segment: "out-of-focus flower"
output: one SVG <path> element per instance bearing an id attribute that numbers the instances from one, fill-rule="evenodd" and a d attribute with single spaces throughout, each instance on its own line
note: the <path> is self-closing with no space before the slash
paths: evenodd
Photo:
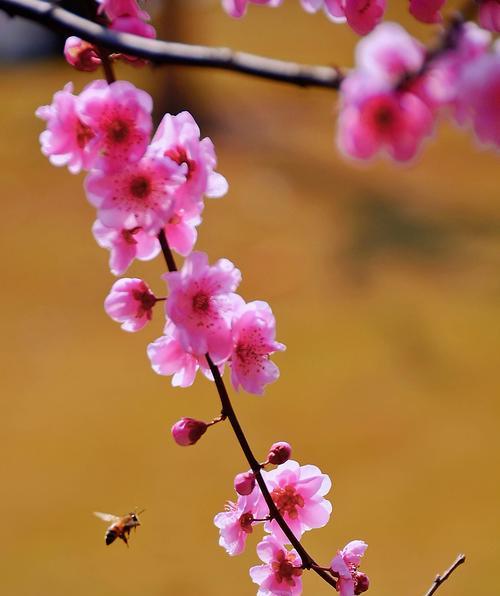
<path id="1" fill-rule="evenodd" d="M 482 0 L 479 9 L 479 23 L 483 28 L 496 33 L 500 32 L 500 0 Z"/>
<path id="2" fill-rule="evenodd" d="M 235 18 L 240 18 L 245 15 L 248 3 L 254 4 L 263 5 L 274 7 L 279 6 L 283 0 L 222 0 L 222 5 L 225 11 L 231 16 Z"/>
<path id="3" fill-rule="evenodd" d="M 76 69 L 82 71 L 92 72 L 98 69 L 101 64 L 101 60 L 98 55 L 95 46 L 75 36 L 71 36 L 66 39 L 64 50 L 64 55 L 67 62 Z"/>
<path id="4" fill-rule="evenodd" d="M 440 11 L 446 0 L 410 0 L 410 13 L 418 20 L 425 23 L 437 23 L 442 21 L 442 17 L 439 11 Z"/>

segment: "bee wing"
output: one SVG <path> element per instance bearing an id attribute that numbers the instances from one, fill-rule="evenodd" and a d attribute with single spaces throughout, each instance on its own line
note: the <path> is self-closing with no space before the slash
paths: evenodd
<path id="1" fill-rule="evenodd" d="M 108 523 L 116 523 L 121 518 L 112 514 L 100 512 L 93 512 L 95 516 Z"/>

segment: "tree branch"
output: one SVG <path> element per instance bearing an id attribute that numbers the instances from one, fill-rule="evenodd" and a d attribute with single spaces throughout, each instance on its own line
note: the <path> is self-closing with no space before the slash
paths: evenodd
<path id="1" fill-rule="evenodd" d="M 457 567 L 464 563 L 466 559 L 465 555 L 459 554 L 453 564 L 441 575 L 438 574 L 429 590 L 426 592 L 425 596 L 430 596 L 435 593 L 441 584 L 448 579 L 450 575 L 454 572 Z"/>
<path id="2" fill-rule="evenodd" d="M 216 68 L 306 87 L 318 87 L 338 89 L 343 78 L 342 73 L 336 68 L 324 66 L 312 66 L 272 59 L 243 52 L 237 52 L 227 48 L 185 44 L 149 39 L 125 33 L 116 32 L 50 3 L 39 0 L 0 0 L 0 9 L 12 16 L 21 16 L 68 35 L 76 35 L 111 52 L 130 54 L 158 64 L 185 65 Z"/>

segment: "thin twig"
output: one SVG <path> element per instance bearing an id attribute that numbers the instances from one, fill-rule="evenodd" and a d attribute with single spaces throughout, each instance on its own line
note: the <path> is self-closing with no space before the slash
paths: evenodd
<path id="1" fill-rule="evenodd" d="M 466 559 L 465 555 L 459 554 L 453 564 L 441 575 L 438 574 L 429 590 L 426 592 L 425 596 L 430 596 L 435 593 L 442 583 L 446 581 L 455 570 L 459 566 L 464 563 Z"/>
<path id="2" fill-rule="evenodd" d="M 39 0 L 0 0 L 0 8 L 12 16 L 18 15 L 43 24 L 50 28 L 69 35 L 76 35 L 111 52 L 124 53 L 148 60 L 156 64 L 185 65 L 223 69 L 305 87 L 318 87 L 338 89 L 343 77 L 338 68 L 323 66 L 311 66 L 268 58 L 243 52 L 237 52 L 227 48 L 185 44 L 148 39 L 125 33 L 116 32 L 50 3 Z"/>

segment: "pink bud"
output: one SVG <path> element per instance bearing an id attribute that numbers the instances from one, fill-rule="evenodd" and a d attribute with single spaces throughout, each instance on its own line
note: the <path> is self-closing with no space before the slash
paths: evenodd
<path id="1" fill-rule="evenodd" d="M 181 446 L 187 446 L 195 444 L 206 431 L 208 426 L 205 422 L 186 417 L 173 424 L 172 429 L 171 428 L 172 435 L 176 443 Z"/>
<path id="2" fill-rule="evenodd" d="M 78 70 L 90 72 L 97 70 L 101 66 L 101 61 L 93 45 L 75 36 L 67 37 L 64 48 L 64 56 L 69 64 Z"/>
<path id="3" fill-rule="evenodd" d="M 369 587 L 369 577 L 365 574 L 357 571 L 354 575 L 355 585 L 355 589 L 354 594 L 357 595 L 361 594 L 367 591 Z"/>
<path id="4" fill-rule="evenodd" d="M 288 461 L 291 456 L 291 446 L 286 442 L 277 442 L 271 446 L 270 450 L 268 454 L 268 458 L 269 463 L 276 465 L 280 465 Z"/>
<path id="5" fill-rule="evenodd" d="M 248 471 L 248 472 L 237 474 L 234 481 L 234 485 L 236 492 L 240 495 L 245 496 L 251 494 L 255 486 L 255 477 L 252 471 Z"/>

